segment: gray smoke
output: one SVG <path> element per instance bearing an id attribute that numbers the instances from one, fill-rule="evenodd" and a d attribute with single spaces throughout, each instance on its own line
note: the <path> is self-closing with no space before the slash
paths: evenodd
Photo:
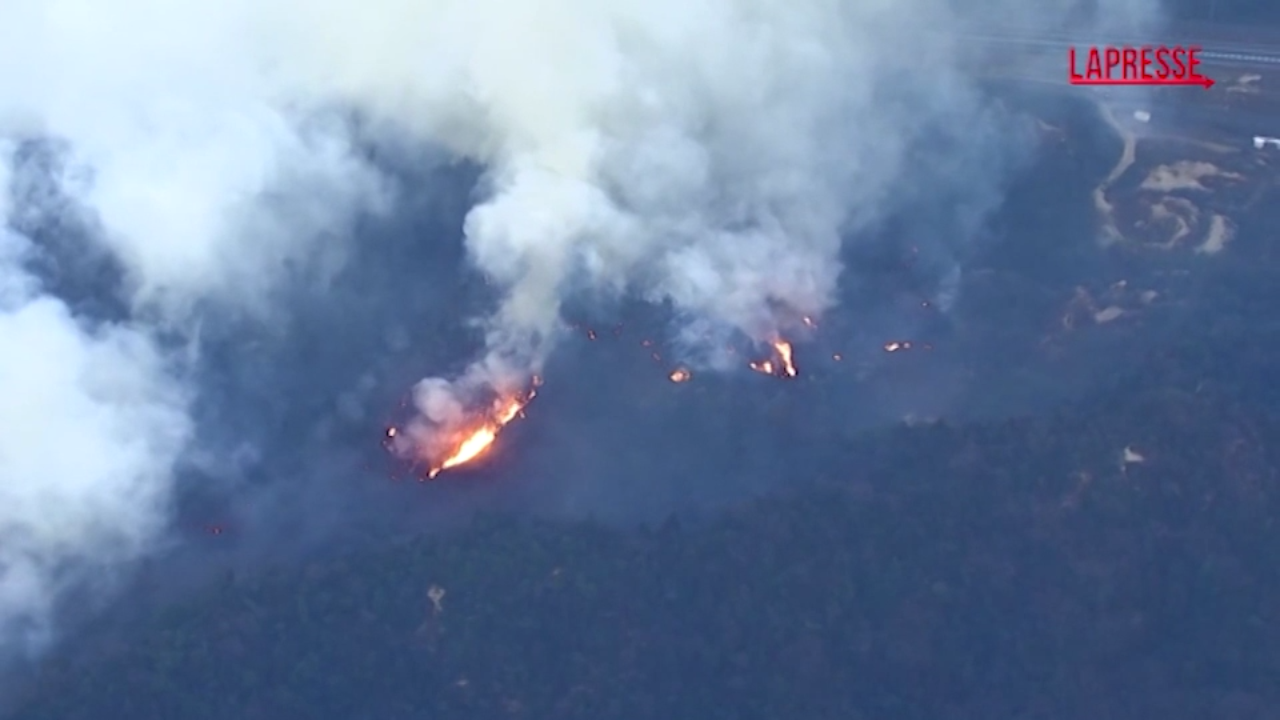
<path id="1" fill-rule="evenodd" d="M 989 105 L 955 61 L 965 52 L 963 36 L 921 35 L 920 21 L 942 28 L 1018 10 L 1023 26 L 1056 27 L 1072 4 L 1030 12 L 1030 4 L 963 6 L 938 0 L 870 0 L 797 3 L 780 0 L 471 0 L 252 0 L 117 0 L 100 3 L 18 0 L 0 8 L 0 132 L 7 229 L 0 237 L 0 645 L 21 650 L 47 641 L 57 600 L 73 582 L 102 581 L 162 545 L 174 490 L 174 470 L 196 432 L 187 409 L 198 390 L 184 379 L 199 346 L 200 307 L 214 301 L 270 325 L 272 289 L 291 262 L 306 260 L 333 269 L 362 248 L 351 218 L 388 207 L 397 199 L 333 108 L 352 110 L 375 132 L 384 127 L 483 165 L 487 191 L 465 221 L 467 253 L 503 298 L 485 324 L 486 351 L 461 378 L 426 381 L 416 393 L 427 422 L 447 425 L 465 419 L 478 394 L 523 388 L 555 347 L 564 301 L 577 290 L 666 301 L 710 338 L 733 332 L 764 342 L 833 303 L 843 242 L 873 229 L 904 192 L 902 173 L 939 126 L 976 142 L 999 141 Z M 121 314 L 87 314 L 32 270 L 41 249 L 26 229 L 31 215 L 74 217 L 87 228 L 84 242 L 119 267 Z M 19 147 L 42 138 L 65 142 L 65 161 L 39 193 L 20 177 Z M 1001 177 L 994 173 L 943 178 L 995 206 Z M 1124 21 L 1153 20 L 1150 9 L 1130 3 Z"/>

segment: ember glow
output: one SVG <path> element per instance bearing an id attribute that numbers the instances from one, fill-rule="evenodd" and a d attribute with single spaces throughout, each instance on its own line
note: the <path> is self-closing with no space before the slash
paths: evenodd
<path id="1" fill-rule="evenodd" d="M 773 350 L 773 358 L 749 363 L 750 368 L 764 374 L 776 375 L 780 377 L 796 377 L 798 373 L 793 361 L 793 351 L 791 343 L 778 339 L 771 342 L 771 346 Z"/>
<path id="2" fill-rule="evenodd" d="M 690 371 L 684 368 L 679 368 L 670 373 L 669 378 L 673 383 L 682 383 L 688 381 L 692 376 Z"/>

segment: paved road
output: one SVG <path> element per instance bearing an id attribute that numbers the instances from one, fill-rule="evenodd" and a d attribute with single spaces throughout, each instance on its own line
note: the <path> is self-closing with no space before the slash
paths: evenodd
<path id="1" fill-rule="evenodd" d="M 1167 40 L 1138 39 L 1101 41 L 1096 37 L 1035 37 L 1024 35 L 992 34 L 965 34 L 966 38 L 989 52 L 1012 51 L 1022 55 L 1029 51 L 1056 55 L 1063 59 L 1065 73 L 1065 60 L 1068 48 L 1075 47 L 1079 53 L 1092 46 L 1105 45 L 1125 45 L 1132 46 L 1176 44 Z M 1205 67 L 1220 67 L 1280 71 L 1280 45 L 1266 46 L 1243 42 L 1225 44 L 1220 41 L 1213 43 L 1199 43 L 1192 39 L 1181 41 L 1188 45 L 1198 45 L 1201 49 L 1199 56 Z"/>
<path id="2" fill-rule="evenodd" d="M 983 77 L 1011 78 L 1066 85 L 1068 77 L 1068 48 L 1075 47 L 1078 54 L 1091 46 L 1106 45 L 1151 46 L 1180 44 L 1200 46 L 1201 72 L 1219 83 L 1208 93 L 1195 99 L 1220 98 L 1237 106 L 1247 105 L 1250 111 L 1280 116 L 1280 31 L 1225 25 L 1187 24 L 1167 27 L 1159 33 L 1101 36 L 1077 32 L 1035 32 L 1013 28 L 984 28 L 950 32 L 951 38 L 960 37 L 967 51 L 966 64 Z M 1177 88 L 1183 95 L 1205 91 L 1196 88 Z"/>
<path id="3" fill-rule="evenodd" d="M 1114 31 L 1102 33 L 1084 30 L 1052 32 L 1042 28 L 1037 30 L 1012 26 L 1000 27 L 990 25 L 944 31 L 963 37 L 1040 41 L 1094 45 L 1108 44 L 1153 45 L 1193 44 L 1229 52 L 1249 53 L 1253 51 L 1266 55 L 1280 55 L 1280 28 L 1202 23 L 1177 23 L 1140 31 Z"/>
<path id="4" fill-rule="evenodd" d="M 1151 109 L 1156 117 L 1175 115 L 1184 121 L 1207 127 L 1211 126 L 1248 139 L 1255 135 L 1280 136 L 1280 34 L 1249 28 L 1201 25 L 1171 27 L 1157 36 L 1101 37 L 1077 33 L 1051 33 L 1002 28 L 989 28 L 959 33 L 966 43 L 966 62 L 976 74 L 986 79 L 1026 81 L 1068 88 L 1068 48 L 1074 46 L 1078 53 L 1093 45 L 1195 45 L 1201 47 L 1201 72 L 1217 82 L 1209 91 L 1197 87 L 1164 88 L 1152 93 L 1123 88 L 1071 87 L 1071 91 L 1104 96 L 1115 106 Z"/>

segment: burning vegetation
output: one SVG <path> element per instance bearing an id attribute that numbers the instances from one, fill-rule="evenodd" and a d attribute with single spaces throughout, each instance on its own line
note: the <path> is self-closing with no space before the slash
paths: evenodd
<path id="1" fill-rule="evenodd" d="M 387 428 L 386 445 L 390 451 L 413 462 L 421 480 L 432 480 L 445 471 L 475 462 L 490 453 L 503 429 L 517 418 L 523 417 L 525 409 L 536 396 L 542 380 L 534 376 L 527 391 L 499 393 L 488 406 L 478 411 L 457 407 L 448 419 L 423 420 L 426 424 L 419 427 L 412 424 Z M 799 378 L 793 343 L 777 335 L 767 345 L 768 356 L 745 363 L 752 371 L 782 379 Z M 666 377 L 673 384 L 690 383 L 694 378 L 694 371 L 686 365 L 667 366 Z M 666 364 L 658 345 L 653 339 L 641 337 L 638 344 L 656 363 Z M 916 342 L 904 340 L 893 340 L 880 345 L 885 352 L 893 353 L 918 347 Z M 609 337 L 587 327 L 577 326 L 589 342 Z M 815 331 L 819 324 L 811 317 L 802 317 L 804 328 Z M 612 337 L 621 338 L 624 334 L 622 325 L 612 328 Z M 829 356 L 836 362 L 846 359 L 842 353 L 836 352 Z M 730 344 L 728 352 L 735 355 L 743 349 Z M 925 349 L 933 349 L 927 343 L 919 346 Z"/>
<path id="2" fill-rule="evenodd" d="M 501 395 L 494 399 L 487 410 L 454 427 L 435 428 L 425 433 L 410 433 L 391 426 L 387 431 L 388 447 L 426 465 L 427 470 L 423 479 L 430 480 L 436 478 L 443 471 L 471 463 L 488 454 L 502 430 L 514 420 L 524 416 L 524 410 L 536 396 L 542 380 L 535 375 L 528 390 L 520 393 Z"/>
<path id="3" fill-rule="evenodd" d="M 476 426 L 465 430 L 458 434 L 459 439 L 451 452 L 429 470 L 427 478 L 432 479 L 444 470 L 468 463 L 484 455 L 496 440 L 498 435 L 503 428 L 516 418 L 522 416 L 524 407 L 536 396 L 536 389 L 531 389 L 526 395 L 499 399 L 495 401 L 492 412 Z"/>
<path id="4" fill-rule="evenodd" d="M 771 358 L 750 363 L 751 369 L 761 373 L 780 377 L 793 378 L 797 376 L 798 372 L 793 361 L 793 349 L 790 343 L 781 339 L 776 339 L 770 343 L 773 351 Z"/>

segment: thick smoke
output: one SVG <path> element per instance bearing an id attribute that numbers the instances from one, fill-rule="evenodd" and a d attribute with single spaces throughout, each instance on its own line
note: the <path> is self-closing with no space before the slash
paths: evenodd
<path id="1" fill-rule="evenodd" d="M 18 649 L 43 643 L 59 598 L 75 584 L 102 580 L 163 544 L 176 467 L 195 432 L 187 408 L 198 390 L 183 379 L 199 351 L 202 307 L 232 308 L 267 326 L 273 322 L 273 288 L 288 269 L 306 264 L 319 282 L 362 246 L 353 219 L 396 202 L 386 181 L 358 149 L 357 135 L 392 130 L 483 165 L 486 191 L 464 224 L 469 257 L 501 294 L 499 308 L 484 321 L 486 351 L 462 377 L 424 382 L 416 396 L 427 421 L 448 425 L 466 416 L 480 394 L 521 389 L 541 367 L 561 330 L 561 305 L 576 292 L 637 296 L 670 304 L 701 333 L 767 340 L 834 302 L 842 242 L 873 229 L 904 191 L 901 173 L 939 126 L 956 136 L 990 137 L 990 108 L 956 64 L 964 38 L 920 34 L 921 18 L 936 28 L 1003 13 L 933 0 L 781 1 L 567 0 L 165 1 L 16 0 L 0 9 L 0 117 L 8 229 L 0 237 L 0 643 Z M 112 286 L 118 312 L 78 303 L 64 278 L 84 276 Z M 994 174 L 946 178 L 996 202 L 1000 178 Z M 79 229 L 58 247 L 31 217 Z M 1023 22 L 1052 27 L 1071 8 L 1065 3 Z M 19 156 L 51 152 L 59 161 L 34 169 Z M 86 276 L 85 257 L 108 258 Z"/>
<path id="2" fill-rule="evenodd" d="M 0 231 L 0 429 L 0 608 L 0 640 L 19 643 L 17 651 L 35 650 L 49 639 L 53 599 L 65 588 L 70 570 L 90 571 L 97 580 L 108 578 L 100 573 L 137 556 L 158 540 L 166 520 L 170 470 L 191 433 L 184 389 L 166 371 L 164 357 L 146 331 L 127 323 L 104 324 L 76 317 L 66 303 L 41 291 L 40 282 L 22 269 L 34 249 L 29 241 L 15 232 Z"/>

